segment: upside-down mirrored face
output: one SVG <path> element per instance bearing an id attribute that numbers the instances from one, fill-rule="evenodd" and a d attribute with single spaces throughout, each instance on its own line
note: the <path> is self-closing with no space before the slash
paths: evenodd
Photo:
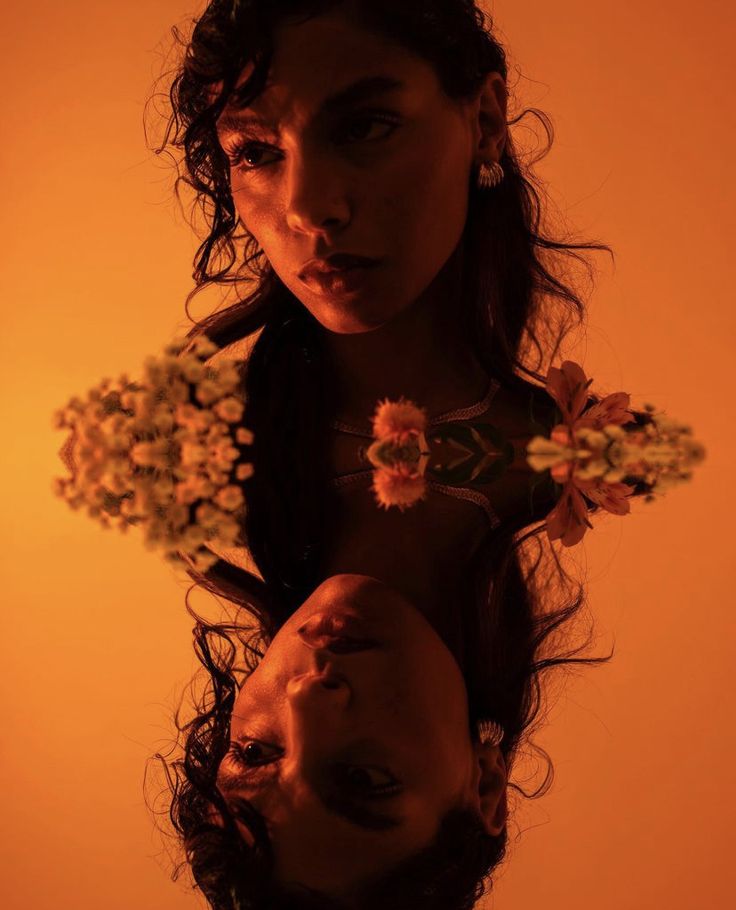
<path id="1" fill-rule="evenodd" d="M 471 807 L 487 820 L 488 833 L 498 834 L 505 822 L 505 774 L 498 747 L 486 748 L 483 762 L 469 732 L 466 686 L 454 657 L 423 615 L 403 598 L 374 578 L 360 575 L 337 575 L 325 580 L 277 633 L 256 670 L 246 679 L 237 697 L 231 720 L 231 750 L 221 764 L 217 784 L 227 799 L 247 798 L 265 819 L 274 853 L 278 881 L 298 883 L 343 897 L 362 882 L 428 846 L 437 834 L 441 818 L 452 808 Z M 332 653 L 323 642 L 303 637 L 324 617 L 357 622 L 360 635 L 375 643 L 365 651 Z M 244 838 L 251 840 L 247 827 L 241 826 Z"/>
<path id="2" fill-rule="evenodd" d="M 231 189 L 239 218 L 257 241 L 279 278 L 325 328 L 336 333 L 360 333 L 381 326 L 414 302 L 431 283 L 459 243 L 466 219 L 474 136 L 472 108 L 447 98 L 431 65 L 422 58 L 359 24 L 349 2 L 298 25 L 282 23 L 275 31 L 275 52 L 267 88 L 246 110 L 226 109 L 218 124 L 220 142 L 231 162 Z M 339 252 L 355 254 L 377 260 L 375 266 L 352 273 L 353 287 L 338 282 L 326 287 L 302 274 L 308 260 Z M 250 63 L 239 78 L 242 85 L 254 68 Z M 256 116 L 261 123 L 245 121 Z"/>

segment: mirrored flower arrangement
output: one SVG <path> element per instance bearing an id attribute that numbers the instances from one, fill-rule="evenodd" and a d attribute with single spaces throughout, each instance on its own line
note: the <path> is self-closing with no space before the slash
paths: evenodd
<path id="1" fill-rule="evenodd" d="M 116 382 L 105 378 L 83 398 L 74 397 L 53 415 L 56 428 L 70 431 L 60 454 L 71 476 L 55 480 L 54 491 L 73 509 L 83 508 L 105 528 L 141 525 L 146 546 L 159 551 L 171 563 L 185 562 L 204 572 L 218 560 L 207 544 L 231 547 L 238 544 L 245 510 L 242 482 L 254 473 L 248 454 L 254 435 L 241 424 L 245 406 L 237 362 L 224 357 L 209 360 L 220 349 L 204 336 L 192 340 L 180 339 L 166 346 L 162 355 L 146 359 L 143 378 L 136 383 L 123 373 Z M 569 548 L 580 542 L 591 525 L 588 512 L 595 506 L 615 515 L 627 515 L 636 483 L 645 485 L 645 502 L 692 477 L 692 468 L 705 457 L 705 449 L 693 436 L 691 427 L 646 404 L 638 416 L 630 409 L 630 394 L 619 391 L 592 402 L 587 391 L 592 383 L 579 364 L 567 360 L 547 373 L 546 390 L 557 406 L 560 420 L 548 436 L 533 436 L 526 448 L 526 462 L 535 473 L 548 471 L 559 488 L 559 499 L 544 521 L 549 539 Z M 427 437 L 428 413 L 411 400 L 379 401 L 372 419 L 373 440 L 365 455 L 374 468 L 372 488 L 378 507 L 404 511 L 427 497 L 427 466 L 437 455 Z M 501 467 L 506 453 L 482 423 L 461 427 L 465 451 L 475 459 L 474 479 L 496 459 Z"/>
<path id="2" fill-rule="evenodd" d="M 241 423 L 244 410 L 240 375 L 235 361 L 223 358 L 214 363 L 206 362 L 219 348 L 202 336 L 190 343 L 185 338 L 168 344 L 162 355 L 145 360 L 143 379 L 133 382 L 125 373 L 116 380 L 104 379 L 87 393 L 86 398 L 74 397 L 54 414 L 54 427 L 70 431 L 60 454 L 71 475 L 54 481 L 54 491 L 74 510 L 82 508 L 104 528 L 115 527 L 125 533 L 130 526 L 142 526 L 145 545 L 176 565 L 187 560 L 200 572 L 210 567 L 218 559 L 205 544 L 212 542 L 231 547 L 238 541 L 245 506 L 241 482 L 251 476 L 253 469 L 246 453 L 254 437 Z"/>

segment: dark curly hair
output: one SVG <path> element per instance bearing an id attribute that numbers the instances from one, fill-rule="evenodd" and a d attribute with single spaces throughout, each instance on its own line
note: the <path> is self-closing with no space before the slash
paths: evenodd
<path id="1" fill-rule="evenodd" d="M 336 501 L 327 476 L 325 448 L 335 386 L 323 345 L 324 330 L 277 276 L 247 231 L 239 235 L 227 160 L 217 138 L 216 121 L 228 102 L 247 104 L 263 90 L 273 56 L 273 27 L 286 16 L 309 18 L 337 6 L 341 0 L 213 0 L 197 21 L 185 46 L 184 59 L 170 86 L 171 116 L 162 148 L 182 149 L 184 173 L 176 179 L 193 189 L 208 231 L 194 258 L 195 287 L 186 300 L 213 284 L 237 290 L 240 282 L 257 280 L 254 292 L 195 324 L 189 335 L 206 334 L 220 346 L 260 333 L 243 368 L 247 426 L 254 431 L 254 478 L 245 482 L 248 506 L 242 542 L 251 552 L 261 577 L 221 560 L 204 575 L 190 573 L 200 587 L 226 599 L 241 609 L 231 622 L 211 621 L 193 611 L 195 648 L 205 672 L 206 690 L 194 700 L 194 717 L 177 717 L 184 757 L 166 762 L 172 794 L 169 811 L 197 884 L 214 909 L 343 907 L 322 894 L 286 889 L 273 879 L 269 840 L 263 820 L 250 804 L 227 805 L 216 785 L 217 770 L 228 746 L 230 714 L 244 675 L 252 671 L 279 629 L 324 578 L 321 568 L 333 536 Z M 506 733 L 502 747 L 508 768 L 542 714 L 544 676 L 550 669 L 608 659 L 581 656 L 591 641 L 591 629 L 574 644 L 568 626 L 584 605 L 583 589 L 571 584 L 553 550 L 544 546 L 541 521 L 555 502 L 555 485 L 541 478 L 527 514 L 497 529 L 474 555 L 455 598 L 463 645 L 458 657 L 468 692 L 470 729 L 484 717 L 500 721 Z M 566 279 L 563 256 L 589 266 L 578 250 L 611 250 L 601 243 L 572 243 L 552 239 L 541 231 L 540 182 L 518 158 L 510 134 L 501 159 L 505 179 L 491 191 L 477 191 L 471 174 L 467 223 L 462 237 L 464 322 L 479 362 L 506 387 L 518 390 L 541 433 L 557 422 L 554 406 L 539 385 L 565 334 L 585 314 L 583 301 Z M 446 95 L 456 100 L 474 97 L 489 71 L 508 77 L 505 54 L 482 11 L 470 0 L 368 0 L 356 3 L 361 21 L 413 50 L 434 66 Z M 491 837 L 474 814 L 456 810 L 443 819 L 436 841 L 395 869 L 388 870 L 360 895 L 360 906 L 460 909 L 472 907 L 505 850 L 507 834 Z M 234 812 L 253 832 L 255 847 L 249 847 L 238 834 Z M 527 112 L 537 116 L 552 141 L 552 126 L 544 113 L 530 108 L 508 123 L 512 127 Z M 253 75 L 236 91 L 235 86 L 245 65 L 255 63 Z M 550 764 L 541 785 L 525 796 L 541 795 L 552 781 Z"/>
<path id="2" fill-rule="evenodd" d="M 159 757 L 167 771 L 169 790 L 168 815 L 182 843 L 195 880 L 213 910 L 287 910 L 361 910 L 381 905 L 388 910 L 470 910 L 491 884 L 490 875 L 506 854 L 507 828 L 496 836 L 487 833 L 479 816 L 467 809 L 455 808 L 441 819 L 438 834 L 429 845 L 403 862 L 378 874 L 350 905 L 304 887 L 285 887 L 274 878 L 271 845 L 263 817 L 246 800 L 226 801 L 216 785 L 219 766 L 228 749 L 230 718 L 242 681 L 252 672 L 290 611 L 275 602 L 274 593 L 263 580 L 222 559 L 203 576 L 192 572 L 198 587 L 224 599 L 237 610 L 229 621 L 211 620 L 194 610 L 188 597 L 186 606 L 195 620 L 194 647 L 207 683 L 186 714 L 177 716 L 182 758 Z M 510 776 L 523 745 L 547 768 L 542 780 L 531 790 L 510 779 L 509 787 L 525 798 L 539 797 L 550 788 L 554 773 L 547 754 L 528 739 L 543 719 L 546 677 L 553 669 L 604 663 L 611 655 L 585 656 L 594 635 L 589 621 L 572 636 L 568 626 L 585 605 L 583 585 L 573 583 L 553 549 L 547 547 L 542 517 L 555 500 L 549 489 L 539 488 L 533 513 L 502 523 L 474 555 L 453 601 L 460 628 L 459 648 L 453 648 L 466 684 L 470 730 L 476 732 L 479 719 L 492 718 L 504 727 L 501 749 Z M 236 826 L 236 818 L 251 831 L 253 847 L 245 843 Z"/>
<path id="3" fill-rule="evenodd" d="M 217 787 L 217 772 L 229 745 L 230 716 L 240 687 L 293 610 L 278 597 L 278 589 L 239 567 L 222 560 L 204 574 L 191 573 L 198 587 L 236 606 L 231 621 L 210 620 L 186 604 L 195 621 L 194 646 L 204 671 L 205 687 L 186 714 L 177 717 L 182 757 L 162 759 L 168 775 L 170 819 L 182 843 L 195 881 L 214 910 L 259 910 L 263 908 L 348 910 L 348 905 L 307 888 L 285 887 L 273 876 L 273 859 L 267 828 L 258 811 L 245 800 L 227 802 Z M 477 721 L 488 717 L 500 722 L 506 732 L 500 748 L 510 775 L 522 747 L 529 746 L 547 772 L 534 790 L 511 780 L 509 786 L 525 797 L 538 797 L 550 788 L 554 774 L 547 754 L 528 739 L 543 719 L 546 676 L 555 669 L 602 663 L 611 656 L 584 656 L 593 638 L 590 621 L 571 635 L 569 625 L 585 605 L 583 586 L 573 583 L 553 549 L 547 546 L 542 519 L 556 499 L 551 486 L 544 481 L 538 486 L 530 513 L 502 523 L 472 557 L 453 603 L 460 628 L 459 645 L 453 649 L 466 684 L 470 730 L 477 731 Z M 437 837 L 421 851 L 382 873 L 360 891 L 358 901 L 350 910 L 381 906 L 391 910 L 470 910 L 489 886 L 491 873 L 505 855 L 508 831 L 489 836 L 477 814 L 457 807 L 441 819 Z M 236 818 L 250 830 L 254 846 L 246 845 L 236 826 Z M 647 492 L 640 484 L 635 493 Z"/>
<path id="4" fill-rule="evenodd" d="M 183 168 L 174 185 L 178 195 L 182 184 L 192 189 L 207 232 L 195 255 L 193 275 L 195 285 L 186 302 L 210 285 L 235 286 L 256 280 L 257 286 L 250 295 L 200 321 L 192 332 L 206 332 L 223 346 L 276 321 L 283 322 L 300 303 L 278 278 L 247 228 L 237 233 L 238 219 L 230 187 L 229 162 L 218 141 L 216 122 L 227 104 L 248 104 L 264 90 L 273 57 L 273 27 L 286 17 L 306 20 L 342 4 L 339 0 L 213 0 L 200 16 L 188 41 L 174 28 L 174 37 L 185 47 L 184 58 L 169 86 L 170 117 L 164 137 L 156 152 L 169 151 L 177 160 L 183 150 Z M 462 296 L 469 310 L 462 314 L 478 357 L 489 373 L 513 383 L 521 373 L 541 382 L 540 369 L 553 360 L 565 335 L 584 316 L 584 302 L 567 279 L 569 259 L 585 267 L 592 278 L 592 266 L 578 250 L 613 252 L 604 243 L 573 243 L 548 237 L 541 229 L 543 186 L 531 167 L 548 152 L 554 135 L 550 118 L 537 108 L 526 108 L 507 124 L 512 127 L 530 113 L 540 121 L 547 135 L 547 147 L 524 164 L 517 155 L 510 130 L 501 159 L 505 177 L 492 191 L 476 192 L 477 169 L 470 175 L 468 216 L 464 235 L 465 261 Z M 506 53 L 492 31 L 492 22 L 471 0 L 367 0 L 353 4 L 360 22 L 407 47 L 432 65 L 448 98 L 465 101 L 476 96 L 489 72 L 496 72 L 507 80 Z M 240 74 L 248 63 L 255 64 L 251 76 L 235 91 Z"/>

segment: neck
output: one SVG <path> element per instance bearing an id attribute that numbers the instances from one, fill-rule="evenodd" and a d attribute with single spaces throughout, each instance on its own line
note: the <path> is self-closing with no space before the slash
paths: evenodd
<path id="1" fill-rule="evenodd" d="M 376 578 L 399 593 L 423 614 L 460 662 L 459 648 L 460 621 L 455 608 L 455 595 L 468 569 L 468 564 L 487 534 L 484 520 L 470 520 L 455 501 L 435 503 L 433 507 L 416 508 L 401 515 L 395 509 L 385 512 L 376 508 L 370 498 L 363 497 L 333 529 L 332 543 L 327 549 L 320 569 L 322 579 L 345 573 L 363 574 Z"/>
<path id="2" fill-rule="evenodd" d="M 459 297 L 462 257 L 459 247 L 423 294 L 393 320 L 372 331 L 355 334 L 326 333 L 325 343 L 335 371 L 337 390 L 337 414 L 341 419 L 354 422 L 363 421 L 375 410 L 376 402 L 385 397 L 396 399 L 402 395 L 427 408 L 430 414 L 469 404 L 483 397 L 489 378 L 475 357 L 463 323 Z"/>

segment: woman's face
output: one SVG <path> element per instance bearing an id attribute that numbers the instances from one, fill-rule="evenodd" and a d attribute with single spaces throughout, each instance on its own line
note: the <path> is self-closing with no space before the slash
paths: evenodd
<path id="1" fill-rule="evenodd" d="M 427 288 L 458 244 L 466 221 L 469 177 L 481 132 L 478 122 L 478 103 L 465 104 L 447 99 L 431 65 L 405 48 L 359 25 L 349 3 L 301 24 L 283 24 L 275 31 L 275 51 L 267 89 L 245 110 L 226 109 L 218 124 L 221 145 L 231 160 L 231 186 L 236 209 L 244 225 L 256 239 L 279 278 L 325 328 L 336 333 L 360 333 L 379 327 L 409 306 Z M 376 266 L 358 271 L 357 288 L 328 290 L 301 274 L 308 260 L 340 252 L 378 259 Z M 494 72 L 484 104 L 499 111 L 494 92 L 503 98 L 503 78 Z M 339 101 L 337 97 L 364 80 L 375 80 L 372 88 Z M 250 63 L 241 74 L 242 83 L 254 69 Z M 256 116 L 262 125 L 245 122 Z M 505 119 L 499 114 L 494 121 L 502 125 Z"/>
<path id="2" fill-rule="evenodd" d="M 231 750 L 221 764 L 217 783 L 226 799 L 247 798 L 265 819 L 274 852 L 278 881 L 299 883 L 336 896 L 347 896 L 360 882 L 428 846 L 438 832 L 440 820 L 451 808 L 474 808 L 491 834 L 499 834 L 505 822 L 505 768 L 498 747 L 478 744 L 471 740 L 465 684 L 454 657 L 420 611 L 378 580 L 364 575 L 338 575 L 325 580 L 277 633 L 256 670 L 243 682 L 231 718 Z M 377 643 L 370 649 L 351 653 L 331 653 L 323 641 L 307 640 L 304 633 L 326 617 L 334 623 L 352 619 L 360 635 Z M 371 799 L 367 788 L 396 783 L 398 792 L 387 798 Z M 373 823 L 360 813 L 378 813 L 396 821 Z M 248 828 L 240 825 L 244 838 L 251 840 Z"/>

